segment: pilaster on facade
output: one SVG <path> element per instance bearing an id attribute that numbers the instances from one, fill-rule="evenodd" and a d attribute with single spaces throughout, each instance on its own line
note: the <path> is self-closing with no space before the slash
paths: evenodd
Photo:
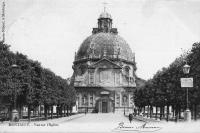
<path id="1" fill-rule="evenodd" d="M 114 94 L 115 94 L 114 100 L 115 104 L 115 107 L 117 107 L 117 95 L 116 90 Z"/>
<path id="2" fill-rule="evenodd" d="M 79 93 L 79 99 L 80 97 L 79 102 L 80 106 L 82 106 L 82 95 L 83 94 Z"/>
<path id="3" fill-rule="evenodd" d="M 93 92 L 93 108 L 95 105 L 95 94 Z"/>
<path id="4" fill-rule="evenodd" d="M 116 84 L 116 72 L 114 72 L 114 87 Z"/>
<path id="5" fill-rule="evenodd" d="M 88 93 L 88 97 L 87 95 L 88 99 L 87 104 L 88 102 L 87 106 L 90 107 L 90 93 Z"/>
<path id="6" fill-rule="evenodd" d="M 122 85 L 122 73 L 120 71 L 119 77 L 120 75 L 119 84 Z"/>
<path id="7" fill-rule="evenodd" d="M 129 92 L 128 97 L 128 107 L 130 107 L 131 103 L 130 104 L 131 101 L 131 97 L 130 99 L 131 95 Z"/>
<path id="8" fill-rule="evenodd" d="M 122 93 L 120 93 L 120 103 L 119 104 L 121 108 L 122 106 Z"/>

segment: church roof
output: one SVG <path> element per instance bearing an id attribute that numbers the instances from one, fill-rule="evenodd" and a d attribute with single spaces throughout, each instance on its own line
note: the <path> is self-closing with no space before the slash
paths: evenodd
<path id="1" fill-rule="evenodd" d="M 132 52 L 132 51 L 129 46 L 123 38 L 116 34 L 100 32 L 101 33 L 94 34 L 86 38 L 81 45 L 77 53 L 77 59 L 81 59 L 87 57 L 88 57 L 91 55 L 94 57 L 100 57 L 105 56 L 104 54 L 106 53 L 106 56 L 110 57 L 117 56 L 128 61 L 133 61 L 134 57 L 134 55 Z"/>

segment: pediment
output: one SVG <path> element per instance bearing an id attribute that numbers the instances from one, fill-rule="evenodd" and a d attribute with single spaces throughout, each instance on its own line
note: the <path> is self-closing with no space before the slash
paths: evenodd
<path id="1" fill-rule="evenodd" d="M 89 68 L 98 68 L 96 67 L 101 68 L 111 68 L 118 69 L 122 69 L 122 67 L 111 61 L 105 58 L 102 59 L 95 63 L 89 66 Z"/>

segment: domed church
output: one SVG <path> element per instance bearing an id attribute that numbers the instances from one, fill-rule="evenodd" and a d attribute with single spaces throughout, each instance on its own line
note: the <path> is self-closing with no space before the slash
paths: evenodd
<path id="1" fill-rule="evenodd" d="M 122 112 L 126 113 L 128 112 L 132 112 L 134 108 L 133 92 L 136 87 L 135 81 L 136 77 L 135 73 L 136 69 L 135 56 L 127 43 L 123 38 L 119 36 L 117 28 L 113 28 L 112 25 L 113 21 L 111 15 L 104 10 L 100 15 L 98 19 L 98 27 L 92 29 L 92 35 L 86 38 L 80 46 L 79 50 L 75 54 L 75 59 L 73 63 L 73 68 L 74 72 L 73 77 L 73 81 L 77 94 L 78 108 L 78 112 L 99 112 L 97 113 Z"/>

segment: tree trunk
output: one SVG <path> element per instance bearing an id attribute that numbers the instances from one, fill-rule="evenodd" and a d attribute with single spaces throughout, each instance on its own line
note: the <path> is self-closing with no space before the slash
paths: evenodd
<path id="1" fill-rule="evenodd" d="M 59 108 L 57 104 L 56 111 L 57 119 L 59 116 Z"/>
<path id="2" fill-rule="evenodd" d="M 173 114 L 172 116 L 174 119 L 175 115 L 175 109 L 173 104 L 172 108 L 172 112 Z"/>
<path id="3" fill-rule="evenodd" d="M 63 116 L 63 105 L 60 106 L 60 112 L 62 118 Z"/>
<path id="4" fill-rule="evenodd" d="M 195 104 L 194 109 L 194 119 L 196 122 L 197 118 L 197 104 Z"/>
<path id="5" fill-rule="evenodd" d="M 162 107 L 160 105 L 160 120 L 162 120 Z"/>
<path id="6" fill-rule="evenodd" d="M 53 104 L 51 107 L 51 119 L 53 119 Z"/>
<path id="7" fill-rule="evenodd" d="M 157 119 L 158 107 L 156 105 L 156 116 L 155 114 L 156 121 Z"/>
<path id="8" fill-rule="evenodd" d="M 69 106 L 67 104 L 67 116 L 69 116 Z"/>
<path id="9" fill-rule="evenodd" d="M 178 108 L 176 104 L 175 111 L 175 117 L 176 117 L 175 121 L 178 122 L 179 118 L 178 113 Z"/>
<path id="10" fill-rule="evenodd" d="M 143 115 L 145 116 L 145 107 L 144 105 Z"/>
<path id="11" fill-rule="evenodd" d="M 33 113 L 33 117 L 37 116 L 36 115 L 36 110 L 34 108 Z"/>
<path id="12" fill-rule="evenodd" d="M 38 122 L 40 120 L 39 115 L 40 117 L 39 110 L 39 106 L 38 104 L 37 111 L 37 116 Z"/>
<path id="13" fill-rule="evenodd" d="M 151 104 L 150 107 L 150 118 L 152 118 L 153 108 Z"/>
<path id="14" fill-rule="evenodd" d="M 167 122 L 169 119 L 169 105 L 167 103 Z"/>
<path id="15" fill-rule="evenodd" d="M 179 106 L 179 111 L 178 109 L 179 115 L 179 119 L 181 119 L 181 108 Z"/>
<path id="16" fill-rule="evenodd" d="M 149 116 L 149 106 L 148 104 L 147 113 L 147 119 Z"/>
<path id="17" fill-rule="evenodd" d="M 66 117 L 66 106 L 64 104 L 64 117 Z"/>
<path id="18" fill-rule="evenodd" d="M 23 108 L 21 107 L 23 107 L 20 103 L 19 110 L 19 119 L 22 119 L 22 115 L 23 111 L 22 110 Z"/>
<path id="19" fill-rule="evenodd" d="M 72 114 L 72 106 L 70 106 L 70 117 Z M 88 112 L 88 106 L 87 108 L 87 114 Z"/>
<path id="20" fill-rule="evenodd" d="M 191 120 L 195 119 L 194 118 L 194 106 L 193 105 L 189 105 L 192 107 L 190 107 L 191 115 Z"/>
<path id="21" fill-rule="evenodd" d="M 48 105 L 47 112 L 47 116 L 49 119 L 50 114 L 50 110 Z"/>
<path id="22" fill-rule="evenodd" d="M 48 118 L 47 113 L 48 106 L 46 105 L 44 105 L 44 112 L 45 120 L 49 119 Z"/>
<path id="23" fill-rule="evenodd" d="M 165 119 L 165 106 L 163 106 L 162 109 L 163 118 Z"/>
<path id="24" fill-rule="evenodd" d="M 31 118 L 31 109 L 29 104 L 28 106 L 28 119 L 30 122 Z"/>
<path id="25" fill-rule="evenodd" d="M 39 104 L 40 112 L 40 118 L 42 115 L 41 104 L 40 106 Z"/>

